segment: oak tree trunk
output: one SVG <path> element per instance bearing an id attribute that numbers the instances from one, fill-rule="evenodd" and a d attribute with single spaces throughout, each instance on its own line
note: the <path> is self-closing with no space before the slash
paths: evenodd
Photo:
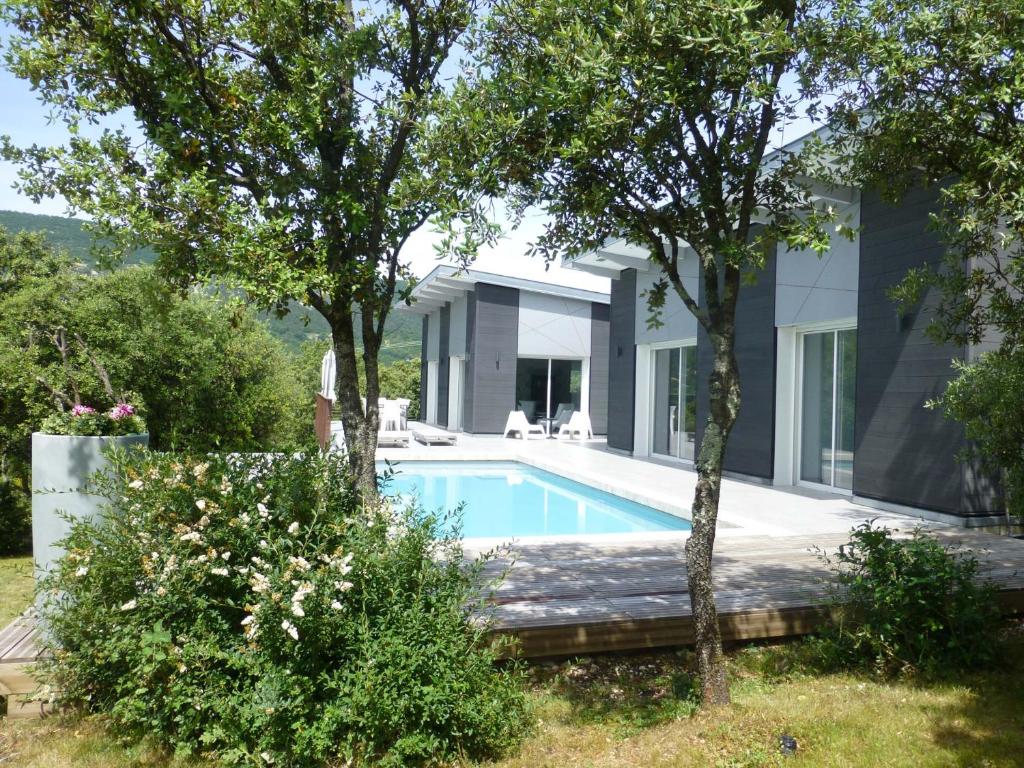
<path id="1" fill-rule="evenodd" d="M 348 463 L 365 502 L 375 503 L 378 497 L 375 457 L 378 417 L 378 406 L 377 399 L 379 390 L 376 365 L 373 370 L 374 390 L 369 392 L 369 373 L 365 410 L 361 398 L 356 361 L 357 357 L 351 312 L 338 312 L 331 317 L 332 338 L 336 359 L 336 373 L 340 411 L 344 430 Z"/>
<path id="2" fill-rule="evenodd" d="M 696 463 L 698 477 L 692 508 L 692 531 L 685 548 L 690 599 L 695 628 L 695 643 L 704 704 L 710 706 L 729 704 L 729 693 L 712 579 L 712 559 L 720 495 L 723 460 L 729 434 L 736 420 L 740 404 L 740 390 L 738 370 L 734 354 L 734 332 L 709 335 L 714 351 L 713 369 L 709 378 L 709 412 Z"/>

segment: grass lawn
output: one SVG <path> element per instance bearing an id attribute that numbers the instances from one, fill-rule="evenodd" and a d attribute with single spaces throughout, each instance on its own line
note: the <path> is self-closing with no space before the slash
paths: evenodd
<path id="1" fill-rule="evenodd" d="M 1007 641 L 1004 666 L 995 672 L 957 675 L 948 680 L 884 682 L 853 674 L 812 674 L 799 661 L 801 645 L 738 649 L 729 655 L 734 703 L 721 711 L 698 712 L 688 696 L 689 680 L 680 670 L 692 666 L 688 659 L 672 652 L 535 664 L 530 669 L 530 684 L 537 722 L 536 731 L 519 752 L 494 768 L 533 768 L 537 766 L 707 766 L 711 768 L 742 768 L 758 766 L 798 766 L 858 768 L 893 766 L 1000 768 L 1020 765 L 1024 747 L 1024 635 L 1016 631 Z M 33 768 L 118 768 L 181 765 L 145 745 L 126 745 L 105 733 L 101 720 L 65 717 L 0 724 L 0 764 Z M 0 623 L 6 623 L 30 602 L 32 586 L 30 557 L 0 559 Z M 797 757 L 785 758 L 778 753 L 778 736 L 790 734 L 799 742 Z"/>
<path id="2" fill-rule="evenodd" d="M 0 558 L 0 629 L 5 626 L 31 603 L 33 590 L 32 560 L 31 556 Z"/>
<path id="3" fill-rule="evenodd" d="M 1016 637 L 1007 643 L 1005 668 L 993 672 L 965 675 L 939 682 L 884 682 L 849 674 L 816 675 L 800 670 L 793 647 L 747 648 L 730 654 L 734 704 L 721 711 L 697 712 L 686 696 L 686 678 L 677 673 L 681 657 L 672 653 L 609 657 L 531 667 L 531 687 L 537 721 L 536 731 L 520 752 L 494 768 L 533 768 L 537 766 L 707 766 L 711 768 L 742 768 L 758 766 L 875 767 L 888 766 L 1019 767 L 1024 749 L 1024 640 Z M 5 755 L 17 757 L 10 764 L 29 768 L 161 766 L 181 765 L 142 745 L 124 746 L 104 733 L 100 720 L 60 718 L 0 726 L 0 765 Z M 798 739 L 797 757 L 781 757 L 776 741 L 783 732 Z"/>

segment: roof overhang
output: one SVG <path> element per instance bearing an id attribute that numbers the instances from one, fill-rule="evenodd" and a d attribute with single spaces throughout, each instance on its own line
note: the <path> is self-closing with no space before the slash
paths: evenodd
<path id="1" fill-rule="evenodd" d="M 440 265 L 415 285 L 411 293 L 409 304 L 400 303 L 394 308 L 408 313 L 426 315 L 462 297 L 479 283 L 491 284 L 536 293 L 598 303 L 608 304 L 610 300 L 609 294 L 549 283 L 466 269 L 459 269 L 450 265 Z M 603 277 L 614 277 L 619 274 L 610 270 Z"/>

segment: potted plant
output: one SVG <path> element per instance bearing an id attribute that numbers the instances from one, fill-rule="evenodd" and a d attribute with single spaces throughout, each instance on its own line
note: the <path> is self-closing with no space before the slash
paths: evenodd
<path id="1" fill-rule="evenodd" d="M 41 423 L 40 430 L 32 434 L 32 529 L 33 553 L 38 575 L 45 573 L 64 552 L 55 544 L 67 535 L 69 526 L 66 518 L 90 517 L 97 513 L 102 499 L 89 491 L 90 478 L 107 467 L 106 453 L 112 449 L 133 449 L 148 446 L 149 436 L 138 404 L 128 393 L 116 394 L 105 369 L 78 338 L 79 343 L 103 386 L 105 400 L 109 407 L 101 408 L 81 402 L 81 389 L 69 365 L 65 364 L 69 393 L 48 384 L 57 409 Z"/>

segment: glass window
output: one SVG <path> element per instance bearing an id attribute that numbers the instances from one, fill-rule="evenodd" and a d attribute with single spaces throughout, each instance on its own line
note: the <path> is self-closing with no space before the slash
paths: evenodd
<path id="1" fill-rule="evenodd" d="M 543 418 L 558 418 L 567 423 L 570 414 L 581 409 L 583 380 L 582 375 L 582 361 L 578 360 L 519 358 L 517 362 L 516 387 L 517 408 L 525 413 L 529 422 L 534 423 Z"/>
<path id="2" fill-rule="evenodd" d="M 803 336 L 802 413 L 800 435 L 800 479 L 852 490 L 854 447 L 854 394 L 856 363 L 856 329 L 807 334 Z"/>
<path id="3" fill-rule="evenodd" d="M 653 407 L 651 430 L 652 442 L 651 453 L 679 458 L 693 459 L 696 424 L 696 346 L 689 346 L 655 350 L 654 357 Z"/>

